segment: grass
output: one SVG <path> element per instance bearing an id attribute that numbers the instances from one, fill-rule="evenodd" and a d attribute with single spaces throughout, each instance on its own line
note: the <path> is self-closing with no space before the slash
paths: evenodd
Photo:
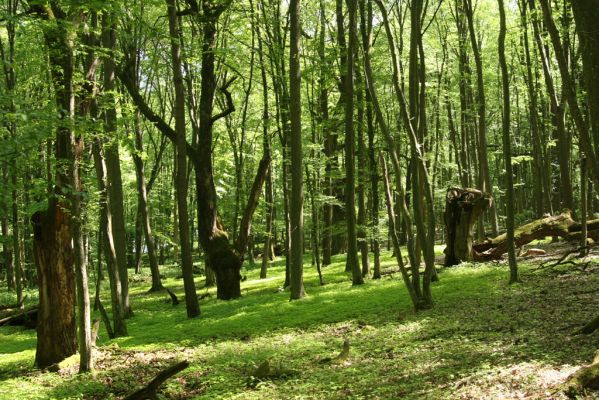
<path id="1" fill-rule="evenodd" d="M 121 398 L 152 378 L 159 371 L 177 360 L 188 359 L 192 366 L 164 384 L 161 396 L 167 399 L 335 399 L 562 398 L 557 390 L 566 377 L 580 366 L 590 361 L 599 344 L 599 335 L 576 336 L 571 333 L 597 312 L 599 280 L 595 263 L 584 273 L 558 275 L 536 269 L 537 265 L 521 263 L 523 284 L 507 286 L 507 266 L 501 263 L 462 266 L 443 271 L 433 289 L 435 308 L 415 315 L 398 273 L 354 288 L 344 270 L 344 258 L 339 256 L 323 271 L 327 284 L 321 287 L 315 270 L 306 257 L 305 272 L 306 299 L 289 303 L 289 293 L 279 289 L 284 279 L 284 260 L 278 260 L 269 271 L 269 279 L 258 280 L 259 268 L 243 271 L 247 278 L 242 284 L 243 298 L 226 302 L 218 301 L 212 296 L 201 302 L 202 316 L 191 320 L 185 317 L 184 303 L 175 307 L 168 303 L 166 293 L 148 294 L 149 283 L 146 276 L 134 276 L 131 292 L 135 316 L 128 321 L 129 336 L 109 341 L 103 334 L 98 343 L 96 372 L 78 376 L 76 355 L 57 373 L 44 373 L 33 368 L 36 341 L 35 332 L 15 327 L 0 327 L 0 399 L 106 399 Z M 278 373 L 269 380 L 255 381 L 249 375 L 266 358 Z M 176 268 L 163 270 L 167 277 L 164 283 L 182 298 L 183 290 Z M 351 342 L 349 358 L 339 363 L 322 362 L 339 353 L 345 338 Z M 391 255 L 385 252 L 382 265 L 388 269 L 394 266 Z"/>

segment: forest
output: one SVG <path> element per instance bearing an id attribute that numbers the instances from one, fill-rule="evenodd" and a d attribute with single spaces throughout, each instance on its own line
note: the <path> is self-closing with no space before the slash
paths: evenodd
<path id="1" fill-rule="evenodd" d="M 583 0 L 0 0 L 0 399 L 599 399 L 599 1 Z"/>

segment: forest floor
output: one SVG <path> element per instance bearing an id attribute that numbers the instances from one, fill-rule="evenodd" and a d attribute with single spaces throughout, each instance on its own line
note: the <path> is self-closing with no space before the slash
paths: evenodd
<path id="1" fill-rule="evenodd" d="M 0 327 L 0 399 L 118 399 L 134 391 L 153 378 L 158 372 L 177 361 L 187 359 L 192 365 L 168 381 L 159 393 L 165 399 L 560 399 L 566 397 L 558 390 L 569 375 L 591 360 L 599 345 L 599 331 L 587 336 L 575 335 L 575 331 L 599 311 L 599 258 L 596 253 L 584 270 L 571 265 L 540 268 L 540 263 L 548 258 L 520 259 L 522 283 L 508 286 L 507 263 L 467 264 L 442 271 L 433 288 L 435 307 L 429 311 L 414 313 L 399 274 L 387 274 L 380 280 L 367 280 L 364 286 L 354 287 L 344 269 L 344 256 L 335 257 L 333 264 L 323 269 L 326 286 L 319 286 L 316 272 L 306 257 L 305 273 L 306 299 L 289 303 L 289 293 L 281 289 L 284 277 L 284 259 L 277 260 L 265 280 L 258 279 L 260 266 L 242 271 L 248 278 L 242 285 L 242 299 L 218 302 L 213 295 L 201 301 L 202 316 L 193 320 L 186 319 L 184 302 L 177 306 L 167 303 L 167 293 L 148 294 L 149 280 L 148 275 L 132 276 L 132 303 L 135 315 L 128 322 L 129 336 L 110 340 L 102 332 L 95 352 L 96 371 L 92 374 L 77 375 L 77 356 L 62 363 L 59 373 L 42 372 L 33 368 L 36 340 L 35 331 L 14 327 Z M 164 268 L 165 285 L 183 297 L 182 282 L 175 267 Z M 269 361 L 271 375 L 261 380 L 250 377 L 265 360 Z M 549 257 L 558 258 L 565 248 L 546 244 Z M 350 348 L 348 357 L 335 360 L 345 340 L 349 340 Z M 390 253 L 384 252 L 383 265 L 388 271 L 395 266 Z M 587 393 L 586 399 L 599 398 L 599 393 Z"/>

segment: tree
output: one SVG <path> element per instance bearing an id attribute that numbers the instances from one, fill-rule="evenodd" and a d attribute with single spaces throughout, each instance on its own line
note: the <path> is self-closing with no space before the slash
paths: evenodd
<path id="1" fill-rule="evenodd" d="M 178 212 L 178 221 L 180 244 L 181 265 L 183 272 L 187 317 L 192 318 L 198 316 L 200 312 L 193 274 L 193 268 L 189 234 L 189 225 L 187 203 L 188 190 L 186 145 L 185 112 L 185 103 L 181 59 L 181 55 L 176 0 L 166 0 L 169 23 L 169 31 L 171 42 L 171 53 L 173 73 L 173 81 L 175 92 L 175 124 L 177 156 L 176 160 L 177 166 L 176 187 Z"/>
<path id="2" fill-rule="evenodd" d="M 498 0 L 500 20 L 500 31 L 498 41 L 499 58 L 502 80 L 503 110 L 502 140 L 506 179 L 506 204 L 507 214 L 506 219 L 507 237 L 508 253 L 510 272 L 510 277 L 509 282 L 514 283 L 519 281 L 518 272 L 514 244 L 514 190 L 510 127 L 510 95 L 509 78 L 505 53 L 506 20 L 503 0 Z"/>
<path id="3" fill-rule="evenodd" d="M 71 214 L 72 218 L 66 213 L 69 208 L 67 200 L 78 202 L 78 194 L 71 191 L 79 184 L 73 180 L 77 169 L 75 158 L 76 142 L 73 130 L 74 100 L 73 76 L 74 72 L 74 27 L 66 11 L 56 1 L 45 7 L 34 5 L 31 10 L 47 21 L 43 33 L 49 56 L 55 93 L 55 100 L 61 123 L 56 132 L 56 158 L 67 166 L 66 170 L 58 169 L 53 193 L 49 193 L 48 208 L 44 211 L 38 211 L 32 217 L 34 232 L 34 251 L 38 273 L 39 297 L 39 305 L 37 331 L 38 336 L 35 363 L 41 369 L 61 361 L 76 352 L 75 292 L 74 259 L 72 240 L 79 241 L 80 238 L 73 238 L 72 223 L 77 224 L 76 218 L 77 212 Z M 78 265 L 80 274 L 82 265 Z"/>
<path id="4" fill-rule="evenodd" d="M 357 0 L 348 0 L 349 26 L 349 35 L 345 73 L 345 152 L 346 180 L 345 196 L 346 202 L 347 238 L 348 245 L 346 262 L 347 264 L 346 270 L 352 271 L 352 281 L 354 285 L 364 284 L 358 257 L 357 238 L 357 226 L 355 204 L 355 188 L 356 184 L 355 173 L 355 141 L 354 118 L 354 75 L 355 63 L 354 58 L 357 47 Z"/>
<path id="5" fill-rule="evenodd" d="M 292 300 L 304 298 L 305 294 L 303 283 L 303 237 L 304 233 L 303 226 L 303 181 L 302 158 L 301 96 L 300 53 L 300 42 L 301 26 L 300 17 L 301 9 L 300 0 L 291 0 L 289 8 L 290 14 L 290 41 L 289 74 L 290 114 L 291 129 L 290 136 L 291 172 L 290 232 L 290 291 Z"/>

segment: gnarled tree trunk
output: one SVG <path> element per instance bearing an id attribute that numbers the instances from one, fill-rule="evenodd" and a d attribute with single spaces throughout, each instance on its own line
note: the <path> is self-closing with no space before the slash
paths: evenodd
<path id="1" fill-rule="evenodd" d="M 474 257 L 472 248 L 474 235 L 474 225 L 481 214 L 490 207 L 493 201 L 491 195 L 479 190 L 467 188 L 463 189 L 459 188 L 451 188 L 447 190 L 446 199 L 446 209 L 444 215 L 446 229 L 447 245 L 444 251 L 445 255 L 445 267 L 456 265 L 464 261 L 472 261 Z"/>

